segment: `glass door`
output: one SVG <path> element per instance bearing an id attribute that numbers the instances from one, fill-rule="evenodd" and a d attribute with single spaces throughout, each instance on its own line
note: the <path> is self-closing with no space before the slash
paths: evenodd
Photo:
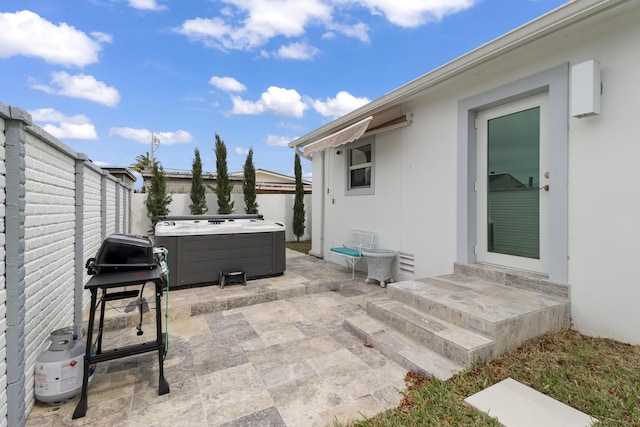
<path id="1" fill-rule="evenodd" d="M 546 95 L 538 95 L 477 113 L 478 161 L 477 191 L 478 207 L 478 244 L 476 249 L 478 261 L 537 272 L 546 272 L 547 239 L 547 211 L 548 191 L 547 144 Z"/>

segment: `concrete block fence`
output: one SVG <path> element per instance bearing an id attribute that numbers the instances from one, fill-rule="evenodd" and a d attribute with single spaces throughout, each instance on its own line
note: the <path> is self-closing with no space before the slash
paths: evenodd
<path id="1" fill-rule="evenodd" d="M 75 152 L 34 124 L 25 110 L 0 103 L 0 223 L 0 426 L 22 426 L 35 401 L 34 390 L 34 370 L 37 357 L 48 348 L 50 332 L 59 328 L 73 326 L 78 334 L 82 334 L 82 315 L 84 307 L 89 301 L 89 294 L 83 288 L 88 278 L 84 269 L 86 259 L 96 254 L 103 239 L 116 232 L 130 233 L 132 188 L 92 163 L 86 155 Z"/>

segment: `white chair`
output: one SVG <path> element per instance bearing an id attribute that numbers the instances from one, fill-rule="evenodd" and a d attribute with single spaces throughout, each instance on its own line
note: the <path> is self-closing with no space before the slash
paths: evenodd
<path id="1" fill-rule="evenodd" d="M 347 266 L 352 268 L 352 280 L 355 276 L 355 266 L 360 259 L 362 259 L 362 249 L 373 249 L 375 246 L 375 233 L 370 231 L 355 229 L 351 229 L 349 232 L 348 241 L 340 247 L 334 247 L 330 248 L 331 252 L 344 256 Z"/>

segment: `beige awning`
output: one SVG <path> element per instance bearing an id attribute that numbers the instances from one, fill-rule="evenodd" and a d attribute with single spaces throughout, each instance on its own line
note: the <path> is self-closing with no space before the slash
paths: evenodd
<path id="1" fill-rule="evenodd" d="M 370 122 L 373 118 L 373 115 L 366 118 L 330 135 L 304 147 L 304 155 L 306 156 L 312 153 L 339 146 L 353 141 L 361 137 L 365 133 Z"/>

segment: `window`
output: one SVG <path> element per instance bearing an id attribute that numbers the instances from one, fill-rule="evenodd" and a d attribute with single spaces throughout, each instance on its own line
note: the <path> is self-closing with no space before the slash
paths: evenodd
<path id="1" fill-rule="evenodd" d="M 374 194 L 374 138 L 370 137 L 357 142 L 347 147 L 347 184 L 346 195 L 363 195 Z"/>

